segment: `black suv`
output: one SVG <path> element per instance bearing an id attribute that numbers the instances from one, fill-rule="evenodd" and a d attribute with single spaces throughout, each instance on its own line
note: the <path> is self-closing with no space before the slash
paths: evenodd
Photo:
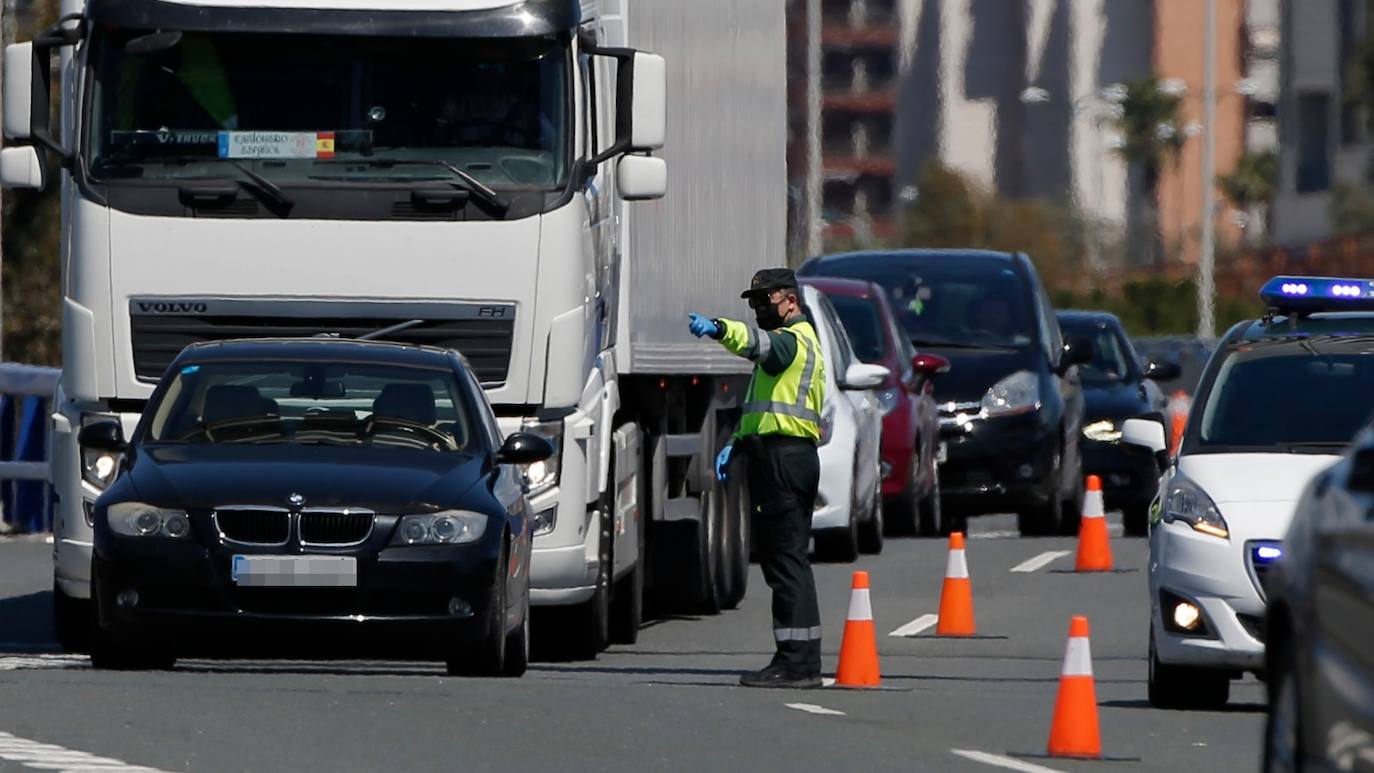
<path id="1" fill-rule="evenodd" d="M 1092 359 L 1092 344 L 1082 340 L 1065 341 L 1047 294 L 1030 259 L 1025 254 L 967 250 L 902 250 L 847 253 L 813 258 L 803 265 L 798 274 L 871 280 L 885 289 L 904 330 L 918 349 L 948 358 L 954 367 L 934 385 L 941 416 L 944 461 L 939 468 L 943 507 L 961 516 L 1016 511 L 1022 535 L 1076 534 L 1083 494 L 1081 438 L 1084 398 L 1075 366 Z"/>

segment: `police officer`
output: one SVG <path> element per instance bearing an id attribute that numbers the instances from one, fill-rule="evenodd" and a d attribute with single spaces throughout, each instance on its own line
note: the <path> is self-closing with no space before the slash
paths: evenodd
<path id="1" fill-rule="evenodd" d="M 746 397 L 739 430 L 715 461 L 717 477 L 724 481 L 731 459 L 738 454 L 748 459 L 748 486 L 755 511 L 763 574 L 773 593 L 772 613 L 776 653 L 769 667 L 741 676 L 741 684 L 752 687 L 816 688 L 821 686 L 821 630 L 814 578 L 807 552 L 819 479 L 818 443 L 825 382 L 825 365 L 816 331 L 803 309 L 795 275 L 789 268 L 759 270 L 743 296 L 755 313 L 757 326 L 728 319 L 712 319 L 693 312 L 688 328 L 696 337 L 710 336 L 734 354 L 750 359 L 756 365 Z"/>

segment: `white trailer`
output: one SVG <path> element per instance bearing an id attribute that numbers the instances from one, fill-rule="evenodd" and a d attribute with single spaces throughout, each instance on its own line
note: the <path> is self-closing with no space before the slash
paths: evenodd
<path id="1" fill-rule="evenodd" d="M 131 431 L 158 377 L 180 348 L 195 341 L 278 335 L 355 336 L 385 330 L 388 339 L 455 347 L 471 360 L 507 432 L 524 427 L 554 439 L 559 455 L 526 471 L 536 511 L 531 599 L 550 620 L 534 636 L 584 656 L 637 635 L 646 581 L 657 598 L 711 612 L 738 603 L 747 580 L 747 505 L 738 486 L 716 486 L 710 462 L 733 426 L 746 382 L 745 364 L 684 332 L 688 309 L 727 313 L 754 268 L 783 263 L 785 216 L 785 70 L 783 0 L 66 0 L 63 21 L 36 40 L 5 51 L 5 134 L 19 143 L 0 154 L 0 181 L 11 187 L 43 187 L 50 157 L 61 160 L 64 369 L 53 427 L 56 613 L 65 643 L 78 645 L 90 594 L 90 505 L 119 470 L 120 461 L 79 447 L 80 427 L 114 415 Z M 49 126 L 50 63 L 56 59 L 59 124 Z"/>

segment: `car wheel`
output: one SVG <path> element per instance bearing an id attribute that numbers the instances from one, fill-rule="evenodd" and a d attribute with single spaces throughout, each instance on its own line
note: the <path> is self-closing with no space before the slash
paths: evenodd
<path id="1" fill-rule="evenodd" d="M 64 593 L 58 585 L 54 583 L 52 599 L 53 633 L 55 639 L 63 651 L 69 653 L 89 653 L 95 625 L 95 614 L 94 605 L 91 600 L 73 598 Z"/>
<path id="2" fill-rule="evenodd" d="M 524 574 L 525 590 L 523 597 L 523 618 L 517 628 L 506 636 L 503 669 L 503 675 L 509 677 L 521 677 L 526 673 L 530 657 L 530 607 L 528 583 L 528 575 Z"/>
<path id="3" fill-rule="evenodd" d="M 929 537 L 943 535 L 950 533 L 945 527 L 945 521 L 953 517 L 952 513 L 946 515 L 942 511 L 941 495 L 938 474 L 933 479 L 930 487 L 926 494 L 919 502 L 919 526 L 921 536 Z"/>
<path id="4" fill-rule="evenodd" d="M 876 555 L 882 552 L 884 545 L 884 505 L 880 490 L 874 492 L 873 498 L 872 511 L 867 521 L 860 525 L 859 544 L 860 549 L 863 553 Z"/>
<path id="5" fill-rule="evenodd" d="M 1151 705 L 1158 708 L 1206 710 L 1223 708 L 1229 700 L 1230 678 L 1228 672 L 1211 669 L 1168 665 L 1160 662 L 1156 650 L 1152 630 L 1149 647 L 1148 698 Z"/>
<path id="6" fill-rule="evenodd" d="M 1269 704 L 1266 721 L 1263 766 L 1264 773 L 1295 773 L 1303 768 L 1303 739 L 1300 692 L 1296 663 L 1290 647 L 1284 645 L 1282 650 L 1271 660 L 1277 667 L 1268 674 Z"/>
<path id="7" fill-rule="evenodd" d="M 1123 510 L 1123 531 L 1126 536 L 1143 537 L 1148 535 L 1149 503 L 1131 505 Z"/>
<path id="8" fill-rule="evenodd" d="M 484 606 L 480 635 L 474 644 L 465 643 L 452 645 L 446 661 L 447 672 L 454 676 L 498 676 L 504 672 L 508 640 L 506 629 L 508 574 L 508 542 L 503 540 L 488 597 Z"/>

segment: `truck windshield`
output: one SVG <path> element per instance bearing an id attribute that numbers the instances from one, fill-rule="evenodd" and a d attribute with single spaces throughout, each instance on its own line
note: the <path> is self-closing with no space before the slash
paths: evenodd
<path id="1" fill-rule="evenodd" d="M 1205 451 L 1224 451 L 1234 448 L 1329 453 L 1348 444 L 1374 408 L 1374 341 L 1366 337 L 1338 338 L 1305 338 L 1238 342 L 1224 359 L 1205 398 L 1196 447 Z"/>
<path id="2" fill-rule="evenodd" d="M 218 33 L 157 33 L 115 31 L 97 38 L 88 153 L 90 174 L 105 181 L 222 178 L 233 161 L 277 182 L 400 182 L 454 179 L 445 162 L 495 190 L 557 190 L 565 184 L 569 153 L 570 47 L 557 38 L 454 40 Z"/>

